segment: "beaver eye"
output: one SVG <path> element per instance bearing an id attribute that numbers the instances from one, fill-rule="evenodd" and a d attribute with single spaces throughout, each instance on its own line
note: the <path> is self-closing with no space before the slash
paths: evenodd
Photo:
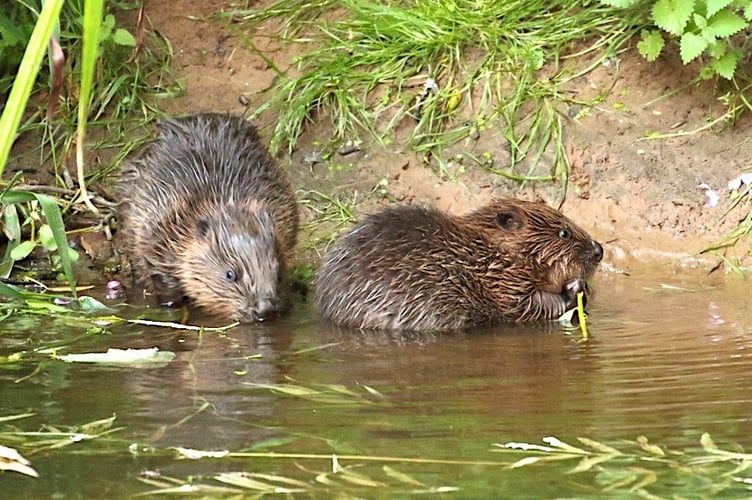
<path id="1" fill-rule="evenodd" d="M 566 228 L 564 228 L 559 230 L 558 235 L 560 239 L 566 240 L 570 239 L 572 235 L 570 230 Z"/>
<path id="2" fill-rule="evenodd" d="M 225 275 L 226 279 L 231 282 L 235 282 L 237 280 L 237 276 L 234 270 L 228 270 Z"/>

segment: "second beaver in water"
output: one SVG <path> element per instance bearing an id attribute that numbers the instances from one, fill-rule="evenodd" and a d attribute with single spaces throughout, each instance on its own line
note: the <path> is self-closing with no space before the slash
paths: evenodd
<path id="1" fill-rule="evenodd" d="M 454 330 L 501 321 L 529 321 L 556 318 L 575 305 L 577 292 L 587 291 L 586 279 L 593 274 L 603 256 L 602 246 L 560 212 L 544 204 L 512 199 L 500 199 L 467 215 L 455 217 L 431 208 L 395 206 L 369 216 L 338 241 L 325 257 L 314 284 L 314 303 L 324 316 L 343 326 L 367 329 L 416 330 Z"/>
<path id="2" fill-rule="evenodd" d="M 163 303 L 177 302 L 185 295 L 209 313 L 242 322 L 263 321 L 281 308 L 280 288 L 284 275 L 287 255 L 295 245 L 299 221 L 298 207 L 289 178 L 268 154 L 252 125 L 242 118 L 219 114 L 206 113 L 167 121 L 159 125 L 157 140 L 142 157 L 124 170 L 119 185 L 121 200 L 119 217 L 136 278 Z"/>

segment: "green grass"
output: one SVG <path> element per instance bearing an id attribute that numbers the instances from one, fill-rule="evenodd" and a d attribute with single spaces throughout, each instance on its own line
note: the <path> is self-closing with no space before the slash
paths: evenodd
<path id="1" fill-rule="evenodd" d="M 366 134 L 379 141 L 406 140 L 414 149 L 441 161 L 443 147 L 488 129 L 500 130 L 508 144 L 510 159 L 507 174 L 525 179 L 534 175 L 537 165 L 545 162 L 549 180 L 563 177 L 566 163 L 562 140 L 563 119 L 559 107 L 570 98 L 560 92 L 559 87 L 574 76 L 562 63 L 565 58 L 580 58 L 592 66 L 613 53 L 640 28 L 629 13 L 593 3 L 565 0 L 552 2 L 511 1 L 507 2 L 458 0 L 443 2 L 423 0 L 386 3 L 358 0 L 310 2 L 279 0 L 263 11 L 231 11 L 222 16 L 245 22 L 245 28 L 273 18 L 280 23 L 279 39 L 304 46 L 294 68 L 282 73 L 256 115 L 271 111 L 279 114 L 270 148 L 292 148 L 308 122 L 328 119 L 332 127 L 331 141 L 342 142 Z"/>
<path id="2" fill-rule="evenodd" d="M 52 253 L 51 265 L 60 267 L 75 297 L 75 281 L 71 264 L 76 255 L 68 249 L 63 217 L 83 211 L 98 212 L 86 186 L 102 180 L 119 165 L 123 158 L 147 139 L 142 127 L 159 116 L 152 101 L 157 97 L 177 94 L 180 88 L 171 84 L 168 67 L 171 55 L 169 43 L 156 37 L 137 37 L 119 26 L 114 15 L 103 11 L 103 1 L 45 1 L 43 10 L 38 0 L 24 2 L 14 0 L 0 15 L 2 68 L 15 78 L 0 78 L 0 93 L 9 93 L 0 121 L 0 171 L 18 169 L 9 181 L 0 181 L 0 204 L 3 212 L 0 227 L 9 240 L 0 268 L 0 277 L 5 278 L 38 246 Z M 3 286 L 0 295 L 10 299 L 15 309 L 23 309 L 25 303 Z M 76 183 L 68 168 L 74 156 L 77 164 Z M 137 3 L 119 2 L 119 8 L 135 8 Z M 14 187 L 28 182 L 23 191 Z M 39 191 L 56 193 L 54 198 Z M 42 64 L 46 51 L 48 64 Z"/>
<path id="3" fill-rule="evenodd" d="M 312 219 L 304 224 L 302 229 L 309 234 L 305 241 L 305 248 L 316 252 L 320 257 L 340 234 L 351 226 L 356 220 L 354 207 L 356 204 L 357 194 L 353 194 L 351 199 L 344 199 L 335 195 L 328 195 L 318 191 L 310 190 L 298 192 L 299 203 L 313 215 Z"/>

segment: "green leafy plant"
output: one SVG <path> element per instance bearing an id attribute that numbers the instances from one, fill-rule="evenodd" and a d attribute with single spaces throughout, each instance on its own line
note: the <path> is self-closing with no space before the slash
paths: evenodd
<path id="1" fill-rule="evenodd" d="M 1 275 L 6 278 L 14 262 L 26 257 L 39 243 L 49 250 L 66 249 L 58 253 L 60 262 L 70 285 L 72 292 L 75 296 L 75 284 L 71 265 L 73 254 L 69 252 L 60 211 L 54 199 L 44 195 L 6 189 L 0 197 L 0 204 L 3 210 L 3 228 L 8 239 L 5 256 L 0 266 Z M 24 56 L 3 113 L 0 117 L 0 176 L 5 165 L 35 79 L 49 40 L 52 35 L 57 17 L 63 4 L 62 0 L 45 3 Z M 27 212 L 28 216 L 22 224 L 19 219 L 17 205 L 34 201 L 47 218 L 47 223 L 32 232 L 32 237 L 26 242 L 21 243 L 21 228 L 27 224 L 34 227 L 39 218 L 37 209 Z"/>
<path id="2" fill-rule="evenodd" d="M 45 195 L 17 190 L 12 190 L 5 193 L 0 197 L 3 214 L 3 225 L 8 241 L 4 258 L 0 265 L 0 277 L 7 278 L 11 271 L 14 263 L 22 260 L 29 256 L 36 248 L 41 247 L 50 252 L 57 252 L 50 256 L 53 270 L 61 268 L 69 281 L 73 279 L 71 264 L 78 259 L 78 252 L 68 247 L 65 232 L 61 215 L 55 199 Z M 23 242 L 23 228 L 28 228 L 29 238 Z M 19 211 L 23 216 L 23 222 L 19 216 Z"/>
<path id="3" fill-rule="evenodd" d="M 155 51 L 118 24 L 114 14 L 105 12 L 103 0 L 46 0 L 13 1 L 0 14 L 0 54 L 9 56 L 0 63 L 14 76 L 11 87 L 7 80 L 0 81 L 0 92 L 10 89 L 0 121 L 0 176 L 8 166 L 43 165 L 39 172 L 52 171 L 59 186 L 13 188 L 24 174 L 18 174 L 0 187 L 0 227 L 8 240 L 0 270 L 0 277 L 8 278 L 15 264 L 39 248 L 48 250 L 53 268 L 62 270 L 74 296 L 76 292 L 71 263 L 78 257 L 67 245 L 61 213 L 76 214 L 70 208 L 84 202 L 90 212 L 98 212 L 90 197 L 87 185 L 103 178 L 130 152 L 142 145 L 148 134 L 133 138 L 133 121 L 123 119 L 136 113 L 138 127 L 158 116 L 151 106 L 141 101 L 147 94 L 166 91 L 164 76 L 167 70 L 170 53 L 168 49 Z M 74 188 L 59 169 L 75 147 L 78 185 Z M 110 162 L 105 151 L 103 166 L 94 167 L 84 153 L 90 149 L 117 151 Z M 106 128 L 105 138 L 93 145 L 86 143 L 91 128 Z M 16 139 L 27 135 L 27 139 L 10 154 Z M 118 2 L 118 8 L 134 8 L 136 3 Z M 7 287 L 2 287 L 0 296 L 15 297 Z M 29 99 L 40 90 L 48 99 Z M 49 66 L 43 64 L 49 46 Z M 46 182 L 43 177 L 30 184 L 38 185 Z M 21 58 L 17 49 L 26 45 Z M 61 194 L 40 194 L 37 190 Z M 38 158 L 27 157 L 39 151 Z M 61 88 L 66 89 L 67 95 L 61 95 Z M 122 64 L 126 59 L 134 64 Z"/>
<path id="4" fill-rule="evenodd" d="M 729 80 L 734 78 L 740 61 L 748 51 L 750 39 L 748 29 L 752 20 L 752 0 L 658 0 L 653 4 L 650 15 L 651 19 L 659 29 L 646 29 L 641 31 L 641 39 L 637 45 L 638 51 L 649 61 L 654 61 L 661 53 L 665 44 L 663 32 L 678 39 L 682 63 L 687 64 L 701 57 L 705 62 L 700 71 L 700 77 L 709 78 L 717 75 Z M 605 4 L 625 8 L 644 3 L 640 0 L 602 0 Z"/>

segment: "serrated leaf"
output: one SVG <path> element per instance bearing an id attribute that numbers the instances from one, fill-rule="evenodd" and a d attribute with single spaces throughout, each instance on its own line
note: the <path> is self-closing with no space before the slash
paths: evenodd
<path id="1" fill-rule="evenodd" d="M 710 65 L 709 63 L 708 65 L 702 66 L 699 71 L 699 75 L 701 79 L 706 80 L 712 79 L 717 75 Z"/>
<path id="2" fill-rule="evenodd" d="M 32 241 L 26 241 L 21 243 L 10 252 L 10 257 L 15 261 L 23 260 L 33 251 L 36 246 L 36 243 Z"/>
<path id="3" fill-rule="evenodd" d="M 719 59 L 725 55 L 727 51 L 729 45 L 724 41 L 715 41 L 710 43 L 708 48 L 706 49 L 709 55 L 714 59 Z"/>
<path id="4" fill-rule="evenodd" d="M 642 30 L 641 35 L 642 40 L 636 45 L 639 52 L 647 61 L 652 62 L 659 56 L 665 43 L 662 35 L 656 30 Z"/>
<path id="5" fill-rule="evenodd" d="M 697 13 L 694 13 L 692 17 L 695 25 L 701 30 L 705 29 L 707 25 L 707 19 L 701 15 Z"/>
<path id="6" fill-rule="evenodd" d="M 686 33 L 681 37 L 680 48 L 680 53 L 683 64 L 687 64 L 699 56 L 708 46 L 708 41 L 704 38 L 698 35 L 691 33 Z"/>
<path id="7" fill-rule="evenodd" d="M 112 36 L 112 40 L 117 44 L 123 46 L 135 47 L 137 43 L 135 37 L 131 33 L 124 29 L 119 28 L 114 31 Z"/>
<path id="8" fill-rule="evenodd" d="M 716 38 L 726 38 L 738 32 L 747 27 L 748 23 L 735 13 L 729 10 L 722 10 L 709 19 L 707 27 L 702 31 Z"/>
<path id="9" fill-rule="evenodd" d="M 706 6 L 707 11 L 706 14 L 708 18 L 712 17 L 715 13 L 726 7 L 732 3 L 732 0 L 706 0 Z"/>
<path id="10" fill-rule="evenodd" d="M 656 25 L 674 35 L 678 36 L 682 35 L 689 20 L 694 11 L 694 0 L 659 0 L 653 5 L 652 14 Z"/>
<path id="11" fill-rule="evenodd" d="M 729 80 L 733 78 L 735 73 L 736 68 L 741 56 L 737 51 L 729 51 L 721 57 L 711 62 L 712 69 L 719 75 L 724 78 Z"/>
<path id="12" fill-rule="evenodd" d="M 752 21 L 752 1 L 748 1 L 744 7 L 744 16 L 748 21 Z"/>

